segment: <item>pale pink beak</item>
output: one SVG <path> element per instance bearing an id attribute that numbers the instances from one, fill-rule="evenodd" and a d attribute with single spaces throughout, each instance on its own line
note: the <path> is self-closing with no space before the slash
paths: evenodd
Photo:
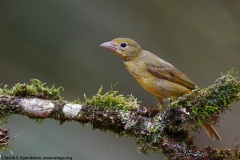
<path id="1" fill-rule="evenodd" d="M 115 48 L 111 41 L 110 42 L 106 42 L 101 44 L 100 46 L 104 48 L 108 49 L 114 52 L 117 50 Z"/>

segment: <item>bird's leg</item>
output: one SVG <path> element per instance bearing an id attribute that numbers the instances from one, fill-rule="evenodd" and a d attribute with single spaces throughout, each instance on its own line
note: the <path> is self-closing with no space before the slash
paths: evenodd
<path id="1" fill-rule="evenodd" d="M 158 103 L 158 105 L 163 105 L 163 99 L 159 97 L 154 97 L 157 99 Z"/>
<path id="2" fill-rule="evenodd" d="M 159 97 L 154 97 L 157 99 L 159 108 L 160 108 L 160 111 L 164 110 L 163 109 L 163 99 Z"/>

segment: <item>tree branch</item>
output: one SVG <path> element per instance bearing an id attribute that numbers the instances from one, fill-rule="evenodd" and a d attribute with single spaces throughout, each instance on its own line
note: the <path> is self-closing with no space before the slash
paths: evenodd
<path id="1" fill-rule="evenodd" d="M 70 102 L 63 100 L 60 95 L 60 88 L 48 88 L 38 80 L 32 80 L 30 84 L 17 84 L 10 89 L 6 86 L 0 90 L 0 117 L 7 117 L 12 114 L 19 114 L 28 116 L 35 119 L 52 118 L 58 120 L 62 123 L 67 120 L 72 120 L 92 124 L 94 128 L 111 131 L 121 136 L 127 135 L 135 138 L 137 142 L 139 150 L 144 153 L 148 150 L 159 151 L 161 150 L 166 157 L 170 159 L 221 159 L 230 158 L 235 159 L 240 158 L 240 153 L 238 145 L 231 149 L 215 149 L 210 147 L 200 148 L 195 145 L 192 138 L 188 133 L 189 126 L 195 130 L 199 130 L 200 127 L 205 124 L 216 124 L 219 120 L 219 115 L 229 108 L 232 103 L 240 100 L 240 83 L 236 71 L 232 70 L 226 74 L 217 79 L 214 84 L 204 89 L 195 89 L 191 95 L 185 95 L 174 101 L 170 99 L 168 104 L 161 110 L 158 106 L 144 107 L 139 107 L 136 99 L 132 96 L 125 97 L 116 93 L 113 89 L 102 95 L 102 88 L 91 98 L 86 98 L 86 103 L 76 102 Z"/>

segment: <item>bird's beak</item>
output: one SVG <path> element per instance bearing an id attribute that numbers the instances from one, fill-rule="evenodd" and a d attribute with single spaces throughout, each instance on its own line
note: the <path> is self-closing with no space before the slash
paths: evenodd
<path id="1" fill-rule="evenodd" d="M 110 42 L 106 42 L 101 44 L 100 46 L 104 48 L 108 49 L 114 52 L 117 50 L 115 48 L 111 41 Z"/>

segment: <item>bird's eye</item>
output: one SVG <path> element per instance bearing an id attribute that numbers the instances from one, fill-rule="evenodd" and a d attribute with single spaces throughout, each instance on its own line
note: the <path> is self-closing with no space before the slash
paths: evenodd
<path id="1" fill-rule="evenodd" d="M 128 45 L 126 44 L 128 43 L 124 42 L 122 44 L 121 42 L 121 47 L 124 48 Z"/>

